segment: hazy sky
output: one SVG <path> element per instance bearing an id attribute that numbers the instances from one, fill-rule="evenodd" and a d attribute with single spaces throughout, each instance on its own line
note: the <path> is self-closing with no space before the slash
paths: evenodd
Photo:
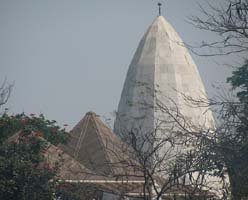
<path id="1" fill-rule="evenodd" d="M 0 80 L 7 78 L 9 82 L 15 82 L 15 86 L 8 104 L 11 113 L 44 113 L 48 118 L 57 120 L 60 124 L 67 123 L 72 126 L 82 118 L 86 112 L 91 110 L 102 116 L 108 114 L 117 109 L 118 104 L 124 81 L 129 64 L 140 40 L 148 27 L 158 14 L 157 1 L 153 0 L 0 0 Z M 163 15 L 174 27 L 186 43 L 194 44 L 213 37 L 209 34 L 196 29 L 186 22 L 187 16 L 200 14 L 198 10 L 197 4 L 206 0 L 166 0 L 163 7 Z M 227 75 L 227 69 L 216 64 L 216 59 L 211 58 L 207 59 L 193 55 L 208 92 L 213 93 L 211 85 L 224 81 Z"/>

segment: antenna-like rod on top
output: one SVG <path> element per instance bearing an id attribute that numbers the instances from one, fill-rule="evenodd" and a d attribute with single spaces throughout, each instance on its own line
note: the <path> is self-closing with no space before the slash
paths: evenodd
<path id="1" fill-rule="evenodd" d="M 162 3 L 158 2 L 160 3 L 157 4 L 159 8 L 159 16 L 161 16 L 161 9 Z"/>

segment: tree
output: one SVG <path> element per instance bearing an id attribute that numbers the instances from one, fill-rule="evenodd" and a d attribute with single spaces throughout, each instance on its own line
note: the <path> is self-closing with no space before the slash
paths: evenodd
<path id="1" fill-rule="evenodd" d="M 151 142 L 150 138 L 145 138 L 137 145 L 136 133 L 130 132 L 131 143 L 127 143 L 132 147 L 130 151 L 137 163 L 132 163 L 132 165 L 137 171 L 136 177 L 142 178 L 144 181 L 142 188 L 143 199 L 160 199 L 165 197 L 170 198 L 176 198 L 180 197 L 186 199 L 208 199 L 216 196 L 212 193 L 214 188 L 211 188 L 206 178 L 209 174 L 207 169 L 202 166 L 203 162 L 199 166 L 199 157 L 194 155 L 192 151 L 184 149 L 183 151 L 177 151 L 176 149 L 180 148 L 181 150 L 185 147 L 183 143 L 187 143 L 192 146 L 191 142 L 189 142 L 190 138 L 182 135 L 183 132 L 178 132 L 178 134 L 173 134 L 167 137 L 160 138 L 158 131 L 152 133 L 153 143 L 153 148 L 144 150 L 144 146 Z M 163 152 L 164 147 L 168 148 Z"/>
<path id="2" fill-rule="evenodd" d="M 6 104 L 10 96 L 11 90 L 12 92 L 13 84 L 8 84 L 7 86 L 6 81 L 5 79 L 0 87 L 0 108 L 5 104 Z"/>
<path id="3" fill-rule="evenodd" d="M 200 53 L 193 50 L 196 53 L 200 55 L 212 56 L 221 55 L 227 55 L 233 53 L 248 52 L 248 0 L 226 0 L 224 1 L 214 1 L 210 4 L 208 0 L 208 7 L 200 6 L 200 10 L 204 17 L 198 17 L 196 16 L 190 17 L 190 22 L 197 28 L 215 33 L 218 37 L 218 39 L 214 41 L 204 41 L 199 47 L 201 50 L 204 49 L 210 50 L 209 53 Z"/>
<path id="4" fill-rule="evenodd" d="M 244 103 L 245 107 L 248 99 L 248 60 L 246 60 L 243 66 L 234 71 L 233 70 L 233 74 L 231 77 L 227 78 L 227 82 L 231 84 L 232 87 L 235 91 L 235 89 L 239 89 L 241 91 L 237 91 L 237 98 L 239 99 L 240 103 Z M 243 112 L 244 110 L 245 114 L 247 114 L 245 108 L 243 108 Z"/>
<path id="5" fill-rule="evenodd" d="M 229 103 L 227 109 L 222 115 L 225 114 L 225 118 L 224 119 L 226 126 L 229 130 L 224 133 L 219 142 L 221 146 L 228 148 L 228 152 L 222 152 L 225 154 L 224 159 L 230 181 L 232 194 L 235 200 L 236 199 L 248 198 L 248 160 L 247 156 L 248 152 L 248 61 L 246 61 L 244 65 L 233 72 L 233 75 L 226 80 L 229 82 L 233 88 L 233 90 L 237 89 L 236 94 L 238 101 Z"/>
<path id="6" fill-rule="evenodd" d="M 198 140 L 205 140 L 204 151 L 209 152 L 209 156 L 206 157 L 207 160 L 211 160 L 212 169 L 215 171 L 215 175 L 223 176 L 228 173 L 231 194 L 233 199 L 243 199 L 247 198 L 248 173 L 247 165 L 248 163 L 247 156 L 248 135 L 247 137 L 248 123 L 248 116 L 247 112 L 248 98 L 248 61 L 245 60 L 244 65 L 234 70 L 232 76 L 227 79 L 227 81 L 232 87 L 232 91 L 236 93 L 233 98 L 229 98 L 230 95 L 223 95 L 219 98 L 213 99 L 209 102 L 194 102 L 199 106 L 203 104 L 212 106 L 216 111 L 218 121 L 218 125 L 213 135 L 206 134 L 206 137 L 202 137 Z M 210 55 L 214 56 L 219 55 L 227 55 L 233 53 L 244 53 L 246 56 L 248 49 L 248 0 L 227 0 L 220 3 L 208 3 L 208 8 L 200 7 L 204 17 L 191 17 L 191 23 L 196 27 L 216 34 L 219 36 L 219 40 L 211 42 L 204 42 L 199 48 L 207 48 L 213 52 L 206 54 L 197 53 L 201 55 Z"/>
<path id="7" fill-rule="evenodd" d="M 202 128 L 202 132 L 196 132 L 191 122 L 182 115 L 178 106 L 172 99 L 170 103 L 167 103 L 171 106 L 164 105 L 159 99 L 155 97 L 156 111 L 159 112 L 163 115 L 163 119 L 157 119 L 157 123 L 154 129 L 149 132 L 145 132 L 141 125 L 140 129 L 136 127 L 129 131 L 125 132 L 125 127 L 122 128 L 122 140 L 130 147 L 128 150 L 132 160 L 137 161 L 130 163 L 137 172 L 135 176 L 144 180 L 142 188 L 143 199 L 177 198 L 194 199 L 207 199 L 215 197 L 223 192 L 225 192 L 222 187 L 223 180 L 219 178 L 211 179 L 211 177 L 217 177 L 213 173 L 214 167 L 210 164 L 207 163 L 206 155 L 203 155 L 201 147 L 203 148 L 205 144 L 203 140 L 202 134 L 209 135 L 209 131 Z M 146 106 L 150 107 L 151 106 L 140 102 L 133 102 L 136 106 L 142 103 L 142 107 Z M 221 187 L 216 187 L 216 184 L 221 184 Z"/>
<path id="8" fill-rule="evenodd" d="M 44 161 L 42 157 L 39 153 L 44 148 L 42 142 L 38 139 L 34 137 L 28 139 L 22 140 L 17 144 L 5 144 L 0 147 L 0 175 L 1 179 L 0 184 L 0 195 L 1 199 L 52 199 L 53 193 L 55 192 L 54 187 L 55 182 L 50 182 L 56 175 L 56 169 L 52 169 L 48 164 L 41 165 L 40 163 Z"/>
<path id="9" fill-rule="evenodd" d="M 248 66 L 246 61 L 244 65 L 233 72 L 232 76 L 227 79 L 227 82 L 231 84 L 233 92 L 236 92 L 236 98 L 232 99 L 222 97 L 216 100 L 210 100 L 210 102 L 202 102 L 196 101 L 194 105 L 201 106 L 212 106 L 217 116 L 218 121 L 216 129 L 214 132 L 208 133 L 204 132 L 200 134 L 196 134 L 198 142 L 194 146 L 194 153 L 200 164 L 214 176 L 226 179 L 227 175 L 229 180 L 232 199 L 236 200 L 247 199 L 248 195 L 248 160 L 247 156 L 248 150 L 248 114 L 247 110 L 248 106 L 248 89 L 247 85 L 248 75 Z"/>
<path id="10" fill-rule="evenodd" d="M 43 115 L 36 117 L 33 113 L 30 117 L 24 114 L 20 114 L 13 116 L 9 116 L 6 112 L 0 119 L 0 195 L 1 199 L 18 199 L 22 200 L 31 199 L 55 199 L 55 192 L 58 168 L 55 166 L 51 166 L 46 161 L 44 155 L 50 142 L 56 145 L 60 143 L 65 143 L 68 137 L 67 132 L 63 129 L 56 125 L 56 121 L 47 120 Z"/>

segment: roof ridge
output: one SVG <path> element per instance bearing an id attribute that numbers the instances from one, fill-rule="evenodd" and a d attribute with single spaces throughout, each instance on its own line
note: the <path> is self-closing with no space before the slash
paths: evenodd
<path id="1" fill-rule="evenodd" d="M 106 159 L 110 164 L 111 162 L 111 160 L 107 152 L 106 151 L 105 145 L 103 143 L 103 139 L 100 133 L 100 129 L 95 118 L 98 116 L 95 116 L 91 115 L 96 128 L 96 132 L 98 137 L 99 142 L 101 145 L 104 153 L 106 157 Z M 113 172 L 114 174 L 114 172 L 112 168 L 108 166 L 112 174 Z"/>
<path id="2" fill-rule="evenodd" d="M 78 141 L 75 149 L 73 157 L 74 156 L 76 158 L 77 158 L 80 150 L 80 148 L 86 134 L 87 129 L 88 127 L 89 121 L 90 119 L 88 115 L 86 115 L 86 120 L 85 118 L 86 122 L 86 126 L 84 122 L 83 124 L 82 131 L 80 133 Z"/>

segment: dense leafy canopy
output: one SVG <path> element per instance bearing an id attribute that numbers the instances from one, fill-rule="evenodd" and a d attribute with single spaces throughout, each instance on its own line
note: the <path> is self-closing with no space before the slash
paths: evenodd
<path id="1" fill-rule="evenodd" d="M 232 76 L 227 79 L 227 83 L 228 82 L 232 85 L 233 89 L 238 89 L 237 96 L 239 98 L 240 102 L 247 103 L 248 103 L 248 60 L 246 60 L 244 65 L 236 70 L 234 72 L 233 70 Z"/>
<path id="2" fill-rule="evenodd" d="M 225 146 L 231 150 L 228 152 L 223 152 L 226 154 L 225 159 L 228 166 L 228 171 L 232 188 L 232 192 L 237 196 L 244 197 L 248 197 L 248 156 L 247 158 L 248 152 L 248 59 L 243 66 L 234 71 L 232 76 L 226 80 L 232 85 L 233 89 L 237 89 L 237 98 L 239 99 L 238 103 L 234 104 L 230 107 L 230 111 L 233 119 L 231 124 L 233 133 L 228 135 L 223 141 Z"/>
<path id="3" fill-rule="evenodd" d="M 0 142 L 2 143 L 11 136 L 19 131 L 22 131 L 23 136 L 26 136 L 32 134 L 30 133 L 34 133 L 38 136 L 42 137 L 47 141 L 55 145 L 59 144 L 60 143 L 65 143 L 68 137 L 68 135 L 64 128 L 62 129 L 57 125 L 56 121 L 52 120 L 52 121 L 45 119 L 45 118 L 42 114 L 37 117 L 33 114 L 29 116 L 28 116 L 24 114 L 20 114 L 13 116 L 9 116 L 8 114 L 4 114 L 0 119 Z"/>
<path id="4" fill-rule="evenodd" d="M 248 197 L 248 151 L 248 61 L 245 61 L 245 64 L 233 71 L 232 76 L 227 79 L 227 82 L 231 84 L 233 90 L 236 94 L 236 98 L 233 102 L 228 99 L 225 99 L 217 105 L 221 105 L 221 108 L 218 114 L 222 124 L 218 128 L 214 137 L 209 144 L 206 152 L 210 153 L 211 157 L 210 159 L 214 161 L 215 166 L 214 166 L 217 171 L 219 176 L 221 176 L 227 172 L 229 178 L 230 184 L 230 188 L 233 199 L 240 199 Z"/>
<path id="5" fill-rule="evenodd" d="M 56 121 L 47 120 L 43 115 L 37 117 L 34 115 L 28 116 L 24 114 L 19 114 L 14 116 L 10 116 L 5 113 L 0 119 L 0 199 L 17 200 L 25 200 L 29 199 L 36 200 L 45 200 L 54 199 L 55 197 L 56 184 L 58 168 L 57 166 L 51 166 L 46 161 L 44 155 L 48 147 L 48 144 L 51 143 L 56 145 L 60 143 L 65 143 L 68 138 L 68 135 L 65 129 L 57 126 Z"/>

